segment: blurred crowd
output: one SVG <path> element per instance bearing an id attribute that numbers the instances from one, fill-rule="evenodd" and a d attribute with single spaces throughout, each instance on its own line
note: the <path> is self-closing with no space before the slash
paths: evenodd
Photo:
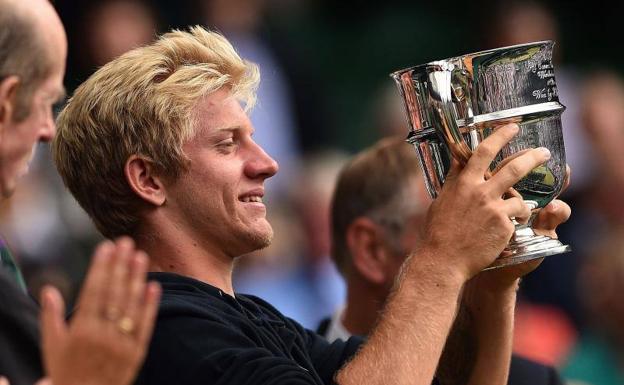
<path id="1" fill-rule="evenodd" d="M 487 10 L 478 29 L 471 25 L 473 34 L 466 34 L 459 15 L 448 16 L 437 8 L 408 6 L 405 12 L 387 6 L 368 10 L 346 3 L 340 8 L 321 2 L 285 0 L 212 0 L 179 2 L 122 0 L 80 2 L 56 1 L 56 6 L 68 30 L 70 52 L 66 82 L 69 92 L 101 65 L 134 47 L 149 43 L 159 32 L 196 23 L 221 31 L 245 57 L 260 64 L 262 80 L 251 119 L 256 128 L 255 139 L 281 165 L 279 174 L 267 182 L 268 215 L 277 235 L 271 247 L 239 261 L 235 275 L 235 289 L 263 297 L 288 316 L 313 329 L 345 301 L 345 287 L 330 258 L 329 204 L 336 176 L 350 154 L 384 136 L 408 133 L 399 96 L 387 74 L 394 70 L 432 60 L 477 50 L 547 39 L 556 40 L 556 77 L 561 102 L 567 106 L 563 122 L 567 160 L 572 170 L 572 183 L 562 198 L 572 206 L 572 217 L 559 231 L 560 238 L 574 249 L 569 254 L 550 257 L 522 282 L 516 318 L 515 350 L 527 356 L 559 367 L 571 383 L 601 385 L 624 384 L 624 304 L 617 295 L 624 291 L 624 199 L 624 84 L 621 63 L 571 60 L 568 50 L 578 50 L 567 31 L 576 27 L 564 22 L 553 4 L 530 2 L 480 2 Z M 0 231 L 22 266 L 28 285 L 35 294 L 46 282 L 56 285 L 71 304 L 86 268 L 91 249 L 100 238 L 93 225 L 64 188 L 51 162 L 47 145 L 42 145 L 28 175 L 18 187 L 18 193 L 0 206 Z"/>

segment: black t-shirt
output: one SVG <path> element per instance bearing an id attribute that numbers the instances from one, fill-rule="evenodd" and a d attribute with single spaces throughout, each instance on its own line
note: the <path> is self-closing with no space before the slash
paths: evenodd
<path id="1" fill-rule="evenodd" d="M 146 385 L 196 384 L 233 385 L 291 385 L 332 384 L 334 375 L 357 350 L 363 340 L 355 336 L 347 341 L 337 341 L 331 344 L 315 333 L 305 329 L 296 322 L 284 316 L 269 304 L 257 297 L 237 294 L 235 298 L 210 285 L 194 279 L 170 273 L 151 273 L 149 278 L 159 281 L 164 289 L 157 322 L 145 364 L 137 380 L 137 384 Z"/>

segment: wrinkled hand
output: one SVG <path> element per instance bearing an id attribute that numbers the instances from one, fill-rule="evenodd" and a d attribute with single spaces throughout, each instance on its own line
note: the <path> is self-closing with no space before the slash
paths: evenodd
<path id="1" fill-rule="evenodd" d="M 520 197 L 502 197 L 517 182 L 534 168 L 548 160 L 551 154 L 545 149 L 535 149 L 527 151 L 507 163 L 494 175 L 486 180 L 485 176 L 492 161 L 498 153 L 518 132 L 518 125 L 510 124 L 499 128 L 479 145 L 463 169 L 457 163 L 453 164 L 438 197 L 432 204 L 428 214 L 423 247 L 427 248 L 440 258 L 440 263 L 450 264 L 467 280 L 494 261 L 508 243 L 514 231 L 510 217 L 529 217 L 529 209 Z"/>
<path id="2" fill-rule="evenodd" d="M 45 287 L 41 293 L 42 311 L 42 348 L 47 374 L 52 383 L 60 385 L 129 384 L 133 381 L 144 358 L 153 328 L 161 290 L 157 282 L 146 283 L 147 256 L 144 252 L 136 250 L 132 240 L 125 237 L 114 243 L 109 241 L 101 243 L 96 251 L 80 295 L 76 312 L 69 324 L 64 321 L 64 304 L 59 292 L 55 288 Z"/>

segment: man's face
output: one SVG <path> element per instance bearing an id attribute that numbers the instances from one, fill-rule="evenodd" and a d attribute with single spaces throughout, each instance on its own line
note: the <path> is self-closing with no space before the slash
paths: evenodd
<path id="1" fill-rule="evenodd" d="M 167 187 L 167 203 L 185 230 L 190 231 L 202 246 L 215 253 L 233 258 L 267 246 L 274 232 L 266 218 L 266 208 L 262 201 L 264 193 L 264 181 L 278 171 L 278 164 L 262 150 L 252 139 L 253 128 L 249 119 L 237 100 L 231 97 L 228 89 L 221 89 L 200 100 L 196 108 L 197 124 L 195 136 L 182 147 L 190 162 L 189 169 Z"/>
<path id="2" fill-rule="evenodd" d="M 42 36 L 50 62 L 50 73 L 33 93 L 31 102 L 29 115 L 22 121 L 16 122 L 12 114 L 5 114 L 0 133 L 0 193 L 5 197 L 9 196 L 14 190 L 18 179 L 28 171 L 29 164 L 33 157 L 35 144 L 40 141 L 50 141 L 56 132 L 53 116 L 52 107 L 63 95 L 63 83 L 67 46 L 65 34 L 62 25 L 55 14 L 50 14 L 48 24 L 41 28 L 46 35 Z M 33 58 L 33 60 L 45 60 L 45 58 Z"/>

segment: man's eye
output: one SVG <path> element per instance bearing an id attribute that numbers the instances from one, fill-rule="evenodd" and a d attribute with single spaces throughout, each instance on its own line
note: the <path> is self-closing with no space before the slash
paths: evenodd
<path id="1" fill-rule="evenodd" d="M 234 138 L 229 138 L 218 143 L 217 145 L 217 149 L 222 152 L 226 152 L 228 153 L 232 152 L 235 148 L 237 144 Z"/>

